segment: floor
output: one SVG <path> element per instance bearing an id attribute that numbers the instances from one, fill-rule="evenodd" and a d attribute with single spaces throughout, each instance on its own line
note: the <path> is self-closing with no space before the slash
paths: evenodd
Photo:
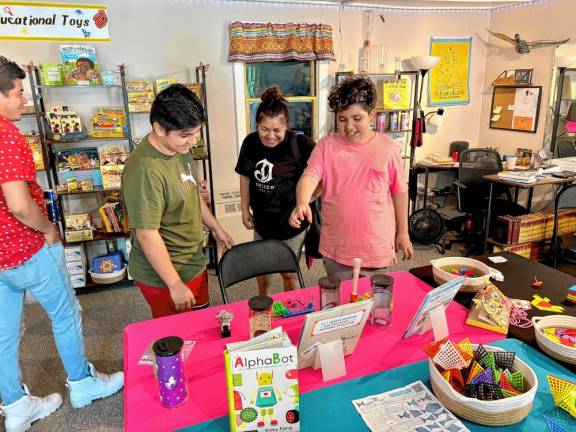
<path id="1" fill-rule="evenodd" d="M 150 319 L 149 310 L 138 290 L 131 285 L 101 288 L 87 292 L 78 291 L 78 296 L 83 308 L 83 324 L 86 349 L 89 360 L 94 363 L 97 369 L 106 372 L 121 370 L 123 363 L 123 349 L 122 330 L 127 324 L 137 321 Z M 64 385 L 66 377 L 55 347 L 48 318 L 38 304 L 28 304 L 25 311 L 24 322 L 25 328 L 22 339 L 20 352 L 23 380 L 34 394 L 43 396 L 52 392 L 59 392 L 67 396 L 67 391 Z M 95 402 L 88 407 L 78 410 L 73 410 L 66 396 L 62 407 L 52 416 L 35 424 L 31 431 L 77 431 L 110 432 L 123 430 L 123 405 L 122 392 L 109 398 Z M 391 268 L 392 272 L 429 264 L 430 260 L 440 256 L 434 246 L 417 246 L 414 258 L 408 262 L 401 262 Z M 252 280 L 237 285 L 229 291 L 230 302 L 247 298 L 256 293 L 256 282 Z M 306 269 L 303 262 L 302 266 L 306 285 L 314 285 L 319 277 L 324 276 L 324 270 L 320 261 L 316 261 L 311 269 Z M 209 277 L 211 301 L 212 305 L 222 304 L 216 276 L 212 270 Z M 280 277 L 275 277 L 272 292 L 278 292 L 282 287 Z M 456 249 L 447 252 L 446 256 L 453 255 L 460 255 L 462 251 Z M 4 429 L 3 417 L 0 417 L 0 430 Z"/>

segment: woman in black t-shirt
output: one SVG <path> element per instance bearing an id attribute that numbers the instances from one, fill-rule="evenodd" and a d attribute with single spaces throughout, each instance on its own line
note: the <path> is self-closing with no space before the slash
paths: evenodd
<path id="1" fill-rule="evenodd" d="M 314 142 L 301 134 L 296 134 L 288 129 L 288 107 L 286 99 L 282 97 L 278 87 L 270 87 L 261 96 L 261 102 L 256 113 L 256 132 L 251 133 L 244 139 L 235 171 L 240 175 L 240 183 L 242 214 L 242 220 L 245 227 L 250 230 L 254 230 L 254 240 L 265 239 L 275 239 L 284 241 L 293 251 L 298 258 L 303 245 L 306 227 L 295 229 L 288 224 L 288 219 L 296 201 L 296 186 L 314 146 Z M 297 277 L 293 274 L 281 273 L 285 291 L 297 288 Z M 261 276 L 257 278 L 259 294 L 264 295 L 268 293 L 269 277 Z"/>

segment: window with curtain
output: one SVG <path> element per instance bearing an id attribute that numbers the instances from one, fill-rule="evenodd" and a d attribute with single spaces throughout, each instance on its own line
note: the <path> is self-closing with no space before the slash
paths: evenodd
<path id="1" fill-rule="evenodd" d="M 229 62 L 244 62 L 245 91 L 247 130 L 255 131 L 255 115 L 263 90 L 276 84 L 289 102 L 289 125 L 292 130 L 303 133 L 310 137 L 315 137 L 317 118 L 317 96 L 316 81 L 318 60 L 334 60 L 331 26 L 323 24 L 285 23 L 254 23 L 234 22 L 230 26 Z"/>
<path id="2" fill-rule="evenodd" d="M 277 85 L 283 94 L 289 102 L 289 126 L 292 131 L 304 133 L 307 137 L 314 137 L 316 132 L 316 63 L 312 61 L 308 62 L 300 61 L 286 61 L 282 62 L 262 62 L 245 64 L 245 86 L 247 129 L 255 132 L 255 116 L 260 100 L 260 95 L 269 87 Z"/>

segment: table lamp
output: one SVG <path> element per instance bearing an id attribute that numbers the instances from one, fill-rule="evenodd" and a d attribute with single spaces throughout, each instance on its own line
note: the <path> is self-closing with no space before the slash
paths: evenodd
<path id="1" fill-rule="evenodd" d="M 426 113 L 425 117 L 431 116 L 429 120 L 428 121 L 429 123 L 437 128 L 441 127 L 444 122 L 445 118 L 444 117 L 444 108 L 440 108 L 435 111 L 433 111 Z"/>

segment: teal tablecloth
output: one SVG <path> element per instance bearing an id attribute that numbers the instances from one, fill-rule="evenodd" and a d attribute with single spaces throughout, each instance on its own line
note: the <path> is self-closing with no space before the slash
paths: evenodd
<path id="1" fill-rule="evenodd" d="M 301 395 L 300 401 L 301 419 L 301 432 L 360 432 L 369 430 L 350 401 L 401 387 L 418 380 L 422 381 L 430 388 L 428 361 L 419 362 L 312 391 Z M 533 368 L 537 375 L 539 382 L 537 394 L 530 415 L 520 423 L 506 427 L 487 427 L 464 421 L 466 425 L 471 431 L 512 432 L 544 432 L 548 431 L 543 415 L 560 418 L 571 426 L 570 431 L 576 431 L 576 420 L 563 411 L 556 409 L 549 388 L 546 376 L 551 374 L 576 382 L 576 375 L 533 348 L 515 339 L 506 339 L 492 344 L 512 352 L 516 352 L 519 357 Z M 229 432 L 229 417 L 225 416 L 182 429 L 181 432 Z"/>

